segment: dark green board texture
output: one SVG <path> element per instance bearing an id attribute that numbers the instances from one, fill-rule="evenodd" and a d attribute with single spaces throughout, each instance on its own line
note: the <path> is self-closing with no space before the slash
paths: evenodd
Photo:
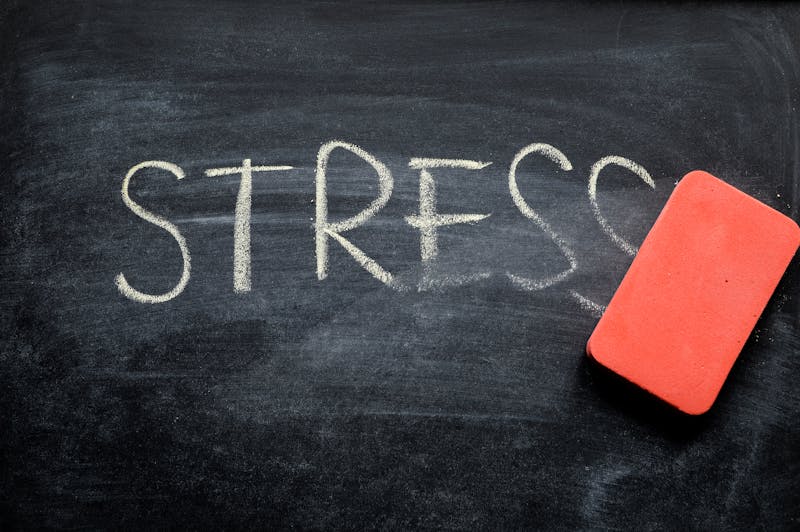
<path id="1" fill-rule="evenodd" d="M 796 220 L 800 212 L 800 9 L 794 5 L 709 6 L 632 3 L 352 3 L 7 1 L 0 4 L 0 346 L 0 529 L 20 529 L 699 529 L 798 529 L 800 520 L 800 267 L 794 259 L 708 415 L 685 417 L 588 361 L 584 344 L 677 180 L 694 168 L 708 171 Z M 131 168 L 145 161 L 165 161 L 182 169 L 182 179 L 161 168 L 143 168 L 130 179 L 130 199 L 178 229 L 192 260 L 186 288 L 164 303 L 141 303 L 122 295 L 115 281 L 120 274 L 141 293 L 164 294 L 176 287 L 184 264 L 178 241 L 167 231 L 137 216 L 122 199 L 123 180 Z M 206 176 L 209 169 L 241 166 L 246 158 L 255 166 L 292 166 L 251 175 L 250 291 L 234 291 L 234 247 L 241 174 Z M 334 139 L 361 148 L 390 174 L 391 193 L 381 201 L 378 173 L 365 159 L 341 147 L 329 153 L 324 194 L 330 234 L 320 230 L 318 152 Z M 419 228 L 420 213 L 490 215 L 471 222 Z M 475 168 L 415 168 L 411 158 L 468 160 Z M 374 215 L 345 230 L 335 224 L 353 217 L 373 203 Z M 373 276 L 348 253 L 341 239 L 364 252 Z M 319 275 L 320 240 L 327 240 L 327 270 Z M 516 190 L 508 178 L 516 155 L 536 144 L 514 167 Z"/>

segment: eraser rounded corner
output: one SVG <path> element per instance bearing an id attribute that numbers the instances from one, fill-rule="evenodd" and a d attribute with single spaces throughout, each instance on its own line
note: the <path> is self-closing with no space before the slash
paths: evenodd
<path id="1" fill-rule="evenodd" d="M 691 183 L 696 180 L 700 180 L 704 179 L 708 177 L 714 177 L 707 172 L 703 170 L 697 170 L 693 170 L 685 174 L 678 182 L 677 186 L 686 185 Z"/>
<path id="2" fill-rule="evenodd" d="M 686 185 L 691 183 L 695 181 L 702 180 L 711 179 L 717 181 L 721 181 L 715 177 L 711 174 L 703 170 L 696 169 L 698 170 L 693 170 L 685 174 L 683 178 L 678 182 L 678 185 Z"/>
<path id="3" fill-rule="evenodd" d="M 691 403 L 684 403 L 679 405 L 675 405 L 680 411 L 688 415 L 697 416 L 706 414 L 711 408 L 716 401 L 719 394 L 719 390 L 709 397 L 705 397 L 697 400 Z"/>
<path id="4" fill-rule="evenodd" d="M 712 407 L 737 357 L 800 244 L 800 228 L 795 221 L 708 173 L 700 170 L 687 173 L 675 188 L 586 344 L 586 356 L 689 415 L 703 415 Z"/>

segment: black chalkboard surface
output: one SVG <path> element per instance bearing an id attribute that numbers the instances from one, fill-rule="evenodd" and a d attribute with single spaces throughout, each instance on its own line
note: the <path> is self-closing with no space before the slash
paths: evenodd
<path id="1" fill-rule="evenodd" d="M 711 413 L 696 418 L 681 415 L 595 366 L 584 355 L 585 342 L 675 183 L 691 169 L 705 169 L 797 220 L 800 207 L 800 9 L 793 6 L 471 3 L 63 2 L 7 1 L 0 7 L 2 52 L 1 155 L 2 261 L 0 387 L 0 529 L 278 528 L 321 529 L 788 529 L 800 527 L 800 269 L 795 259 L 745 347 Z"/>

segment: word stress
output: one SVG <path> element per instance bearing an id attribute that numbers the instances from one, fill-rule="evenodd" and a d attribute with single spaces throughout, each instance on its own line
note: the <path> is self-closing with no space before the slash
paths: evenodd
<path id="1" fill-rule="evenodd" d="M 397 290 L 441 288 L 450 285 L 458 285 L 484 278 L 490 274 L 464 276 L 432 283 L 429 269 L 438 256 L 438 228 L 460 224 L 476 224 L 489 217 L 492 213 L 470 213 L 442 214 L 437 211 L 435 174 L 443 169 L 482 170 L 493 163 L 474 160 L 411 157 L 407 166 L 419 172 L 419 211 L 405 217 L 406 223 L 419 233 L 420 257 L 423 268 L 422 278 L 416 288 L 403 283 L 345 236 L 348 231 L 363 225 L 386 205 L 392 194 L 394 181 L 390 169 L 378 159 L 360 147 L 343 141 L 335 140 L 323 144 L 317 153 L 315 179 L 315 200 L 316 216 L 314 222 L 316 265 L 317 278 L 322 282 L 329 274 L 329 248 L 332 241 L 343 247 L 361 267 L 383 284 Z M 567 241 L 554 231 L 549 223 L 528 204 L 517 186 L 517 169 L 522 161 L 531 156 L 544 157 L 564 171 L 573 171 L 573 165 L 564 153 L 550 144 L 534 143 L 521 148 L 513 158 L 508 171 L 508 188 L 511 200 L 521 214 L 554 242 L 568 263 L 568 267 L 555 275 L 534 279 L 506 272 L 508 279 L 518 288 L 528 291 L 540 290 L 556 284 L 571 276 L 578 268 L 576 255 Z M 328 210 L 327 175 L 330 157 L 334 150 L 346 150 L 357 156 L 374 170 L 378 183 L 378 193 L 368 206 L 353 216 L 339 220 L 330 220 Z M 253 165 L 251 159 L 243 159 L 241 166 L 205 169 L 205 177 L 236 175 L 240 177 L 234 217 L 233 270 L 233 290 L 237 293 L 251 292 L 251 224 L 252 180 L 254 174 L 294 170 L 290 165 Z M 115 281 L 120 293 L 131 300 L 142 303 L 162 303 L 177 297 L 185 288 L 191 277 L 191 256 L 188 243 L 175 224 L 143 207 L 131 198 L 129 191 L 131 181 L 140 169 L 155 168 L 170 173 L 179 180 L 185 177 L 184 171 L 176 164 L 164 161 L 144 161 L 131 167 L 124 178 L 121 191 L 124 204 L 137 216 L 169 233 L 173 237 L 181 251 L 183 263 L 181 277 L 171 290 L 160 294 L 144 293 L 131 286 L 123 273 L 117 274 Z M 641 165 L 625 157 L 610 155 L 601 158 L 591 166 L 588 179 L 588 198 L 595 218 L 606 235 L 625 253 L 634 256 L 638 249 L 618 234 L 603 215 L 597 200 L 597 184 L 600 173 L 608 164 L 626 168 L 650 187 L 655 189 L 655 182 Z M 596 314 L 603 308 L 572 290 L 571 295 L 585 308 Z"/>

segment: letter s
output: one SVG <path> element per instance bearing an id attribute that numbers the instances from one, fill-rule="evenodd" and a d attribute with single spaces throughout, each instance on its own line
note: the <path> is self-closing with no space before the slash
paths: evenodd
<path id="1" fill-rule="evenodd" d="M 122 186 L 122 198 L 125 205 L 139 217 L 165 230 L 172 235 L 177 242 L 182 253 L 183 267 L 181 278 L 173 289 L 166 293 L 158 295 L 145 294 L 130 286 L 122 272 L 115 277 L 115 282 L 121 294 L 134 301 L 142 303 L 162 303 L 173 299 L 183 291 L 190 277 L 190 254 L 185 240 L 175 225 L 163 218 L 147 210 L 135 202 L 129 195 L 129 183 L 134 174 L 143 168 L 157 168 L 168 171 L 180 179 L 185 177 L 183 170 L 175 164 L 163 161 L 146 161 L 133 166 L 128 172 L 124 179 Z"/>

